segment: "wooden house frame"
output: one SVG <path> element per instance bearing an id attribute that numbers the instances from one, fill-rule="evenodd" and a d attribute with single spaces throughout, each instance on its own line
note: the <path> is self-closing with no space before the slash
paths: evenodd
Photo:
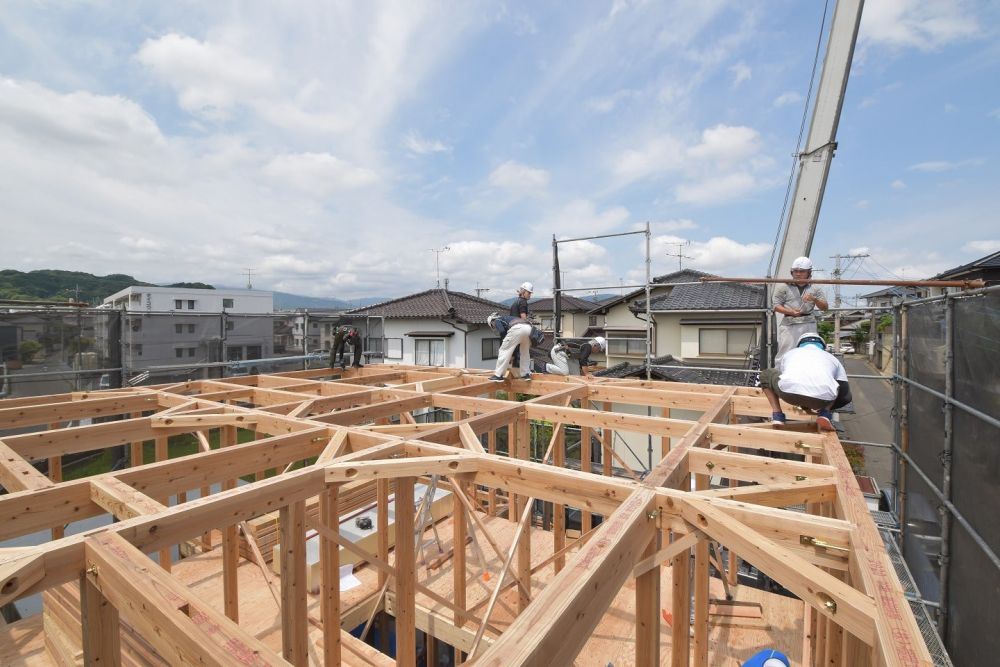
<path id="1" fill-rule="evenodd" d="M 0 660 L 16 664 L 394 664 L 390 659 L 345 631 L 387 609 L 395 620 L 395 664 L 415 665 L 417 629 L 449 644 L 468 665 L 584 665 L 581 651 L 626 583 L 635 588 L 629 662 L 638 665 L 713 665 L 709 637 L 710 579 L 736 584 L 736 558 L 744 559 L 802 600 L 799 645 L 802 665 L 931 665 L 930 657 L 836 434 L 818 432 L 808 415 L 787 409 L 799 421 L 782 430 L 743 419 L 771 414 L 760 389 L 540 375 L 495 385 L 477 371 L 381 365 L 359 369 L 308 371 L 0 401 L 0 529 L 0 542 L 44 530 L 53 538 L 37 546 L 0 548 L 0 604 L 44 592 L 44 648 L 28 657 L 28 639 L 12 623 L 0 632 Z M 391 493 L 398 508 L 414 504 L 414 483 L 431 477 L 453 493 L 448 526 L 452 545 L 446 594 L 421 579 L 414 512 L 396 512 L 391 550 L 387 507 Z M 241 627 L 240 558 L 255 562 L 280 612 L 280 648 Z M 170 549 L 179 543 L 216 554 L 222 594 L 218 606 L 209 603 L 171 573 Z M 118 446 L 130 448 L 132 467 L 62 482 L 61 456 Z M 643 477 L 612 456 L 611 437 L 616 430 L 645 433 L 660 447 L 659 462 Z M 347 604 L 340 588 L 340 549 L 360 553 L 378 580 L 363 604 Z M 339 535 L 340 516 L 367 503 L 378 506 L 378 539 L 373 551 L 362 550 Z M 493 549 L 491 594 L 474 607 L 467 598 L 476 535 Z M 251 523 L 276 514 L 280 544 L 280 577 L 269 576 Z M 568 425 L 581 428 L 581 461 L 591 461 L 590 446 L 598 441 L 605 454 L 600 469 L 587 472 L 566 467 L 565 436 Z M 306 589 L 306 529 L 318 532 L 321 575 L 316 599 Z M 529 422 L 552 424 L 543 462 L 529 460 Z M 168 437 L 193 433 L 200 452 L 168 460 Z M 108 513 L 117 521 L 102 528 L 66 535 L 67 524 Z M 411 413 L 428 407 L 451 411 L 451 422 L 418 424 Z M 549 531 L 532 525 L 535 499 L 554 507 Z M 516 602 L 502 631 L 490 618 L 503 595 Z M 565 526 L 565 507 L 581 510 L 581 528 L 575 540 Z M 701 412 L 697 420 L 671 419 L 670 408 Z M 649 407 L 649 416 L 614 411 L 622 404 Z M 154 441 L 155 461 L 143 461 L 143 442 Z M 506 432 L 508 452 L 497 454 L 497 433 Z M 531 549 L 541 538 L 548 545 L 542 560 Z M 548 580 L 540 589 L 531 576 L 544 570 Z M 48 476 L 30 463 L 48 459 Z M 508 533 L 506 545 L 495 539 L 501 524 Z M 665 590 L 660 574 L 669 569 L 672 583 Z M 145 555 L 160 551 L 162 568 Z M 802 460 L 773 457 L 774 453 L 802 455 Z M 728 486 L 711 488 L 711 479 L 725 479 Z"/>

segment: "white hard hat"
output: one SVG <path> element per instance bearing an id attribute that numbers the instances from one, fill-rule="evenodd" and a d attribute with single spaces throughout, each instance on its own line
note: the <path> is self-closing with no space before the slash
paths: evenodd
<path id="1" fill-rule="evenodd" d="M 806 343 L 811 343 L 816 345 L 825 350 L 825 344 L 823 338 L 818 333 L 812 332 L 807 332 L 800 336 L 795 347 L 800 347 Z"/>
<path id="2" fill-rule="evenodd" d="M 527 281 L 521 284 L 518 291 L 522 291 L 533 292 L 533 284 Z"/>
<path id="3" fill-rule="evenodd" d="M 598 336 L 593 339 L 593 342 L 597 343 L 601 349 L 603 351 L 607 349 L 607 342 L 605 338 Z"/>
<path id="4" fill-rule="evenodd" d="M 811 271 L 813 268 L 812 261 L 807 257 L 803 256 L 795 259 L 791 266 L 791 270 L 807 270 Z"/>

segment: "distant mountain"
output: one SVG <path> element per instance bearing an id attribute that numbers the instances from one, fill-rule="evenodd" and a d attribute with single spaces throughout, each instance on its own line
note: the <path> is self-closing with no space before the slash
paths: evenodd
<path id="1" fill-rule="evenodd" d="M 388 299 L 384 297 L 368 297 L 347 301 L 335 298 L 314 297 L 274 291 L 274 310 L 314 309 L 321 310 L 325 309 L 334 310 L 352 309 L 377 303 Z"/>
<path id="2" fill-rule="evenodd" d="M 123 274 L 111 274 L 104 277 L 82 272 L 45 269 L 27 272 L 12 270 L 0 270 L 0 299 L 59 301 L 77 300 L 92 304 L 100 304 L 107 296 L 133 285 L 144 286 L 155 286 L 150 283 L 140 281 L 131 276 Z M 215 289 L 210 285 L 199 283 L 175 283 L 166 286 L 207 289 Z"/>

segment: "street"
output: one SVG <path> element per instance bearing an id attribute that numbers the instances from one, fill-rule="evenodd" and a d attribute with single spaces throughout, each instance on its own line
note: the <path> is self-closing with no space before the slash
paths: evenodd
<path id="1" fill-rule="evenodd" d="M 893 436 L 892 409 L 894 404 L 892 387 L 888 379 L 850 379 L 855 414 L 840 413 L 841 422 L 846 430 L 845 439 L 877 443 L 891 443 Z M 880 487 L 890 486 L 892 479 L 892 451 L 886 448 L 865 447 L 866 473 L 876 479 Z M 843 363 L 849 375 L 876 375 L 875 371 L 862 356 L 844 356 Z"/>

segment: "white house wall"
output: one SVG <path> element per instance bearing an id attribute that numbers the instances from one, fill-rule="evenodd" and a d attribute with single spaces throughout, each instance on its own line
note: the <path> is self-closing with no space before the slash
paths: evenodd
<path id="1" fill-rule="evenodd" d="M 385 363 L 415 364 L 415 341 L 420 339 L 405 335 L 412 332 L 441 332 L 450 331 L 454 334 L 444 338 L 445 354 L 445 366 L 455 368 L 471 368 L 492 369 L 496 360 L 482 360 L 482 339 L 487 338 L 496 338 L 495 334 L 483 325 L 475 325 L 461 324 L 453 326 L 439 319 L 424 318 L 402 319 L 385 318 L 384 335 L 386 339 L 386 352 Z M 402 346 L 402 358 L 388 357 L 389 339 L 400 339 Z M 464 329 L 472 329 L 467 335 Z"/>

